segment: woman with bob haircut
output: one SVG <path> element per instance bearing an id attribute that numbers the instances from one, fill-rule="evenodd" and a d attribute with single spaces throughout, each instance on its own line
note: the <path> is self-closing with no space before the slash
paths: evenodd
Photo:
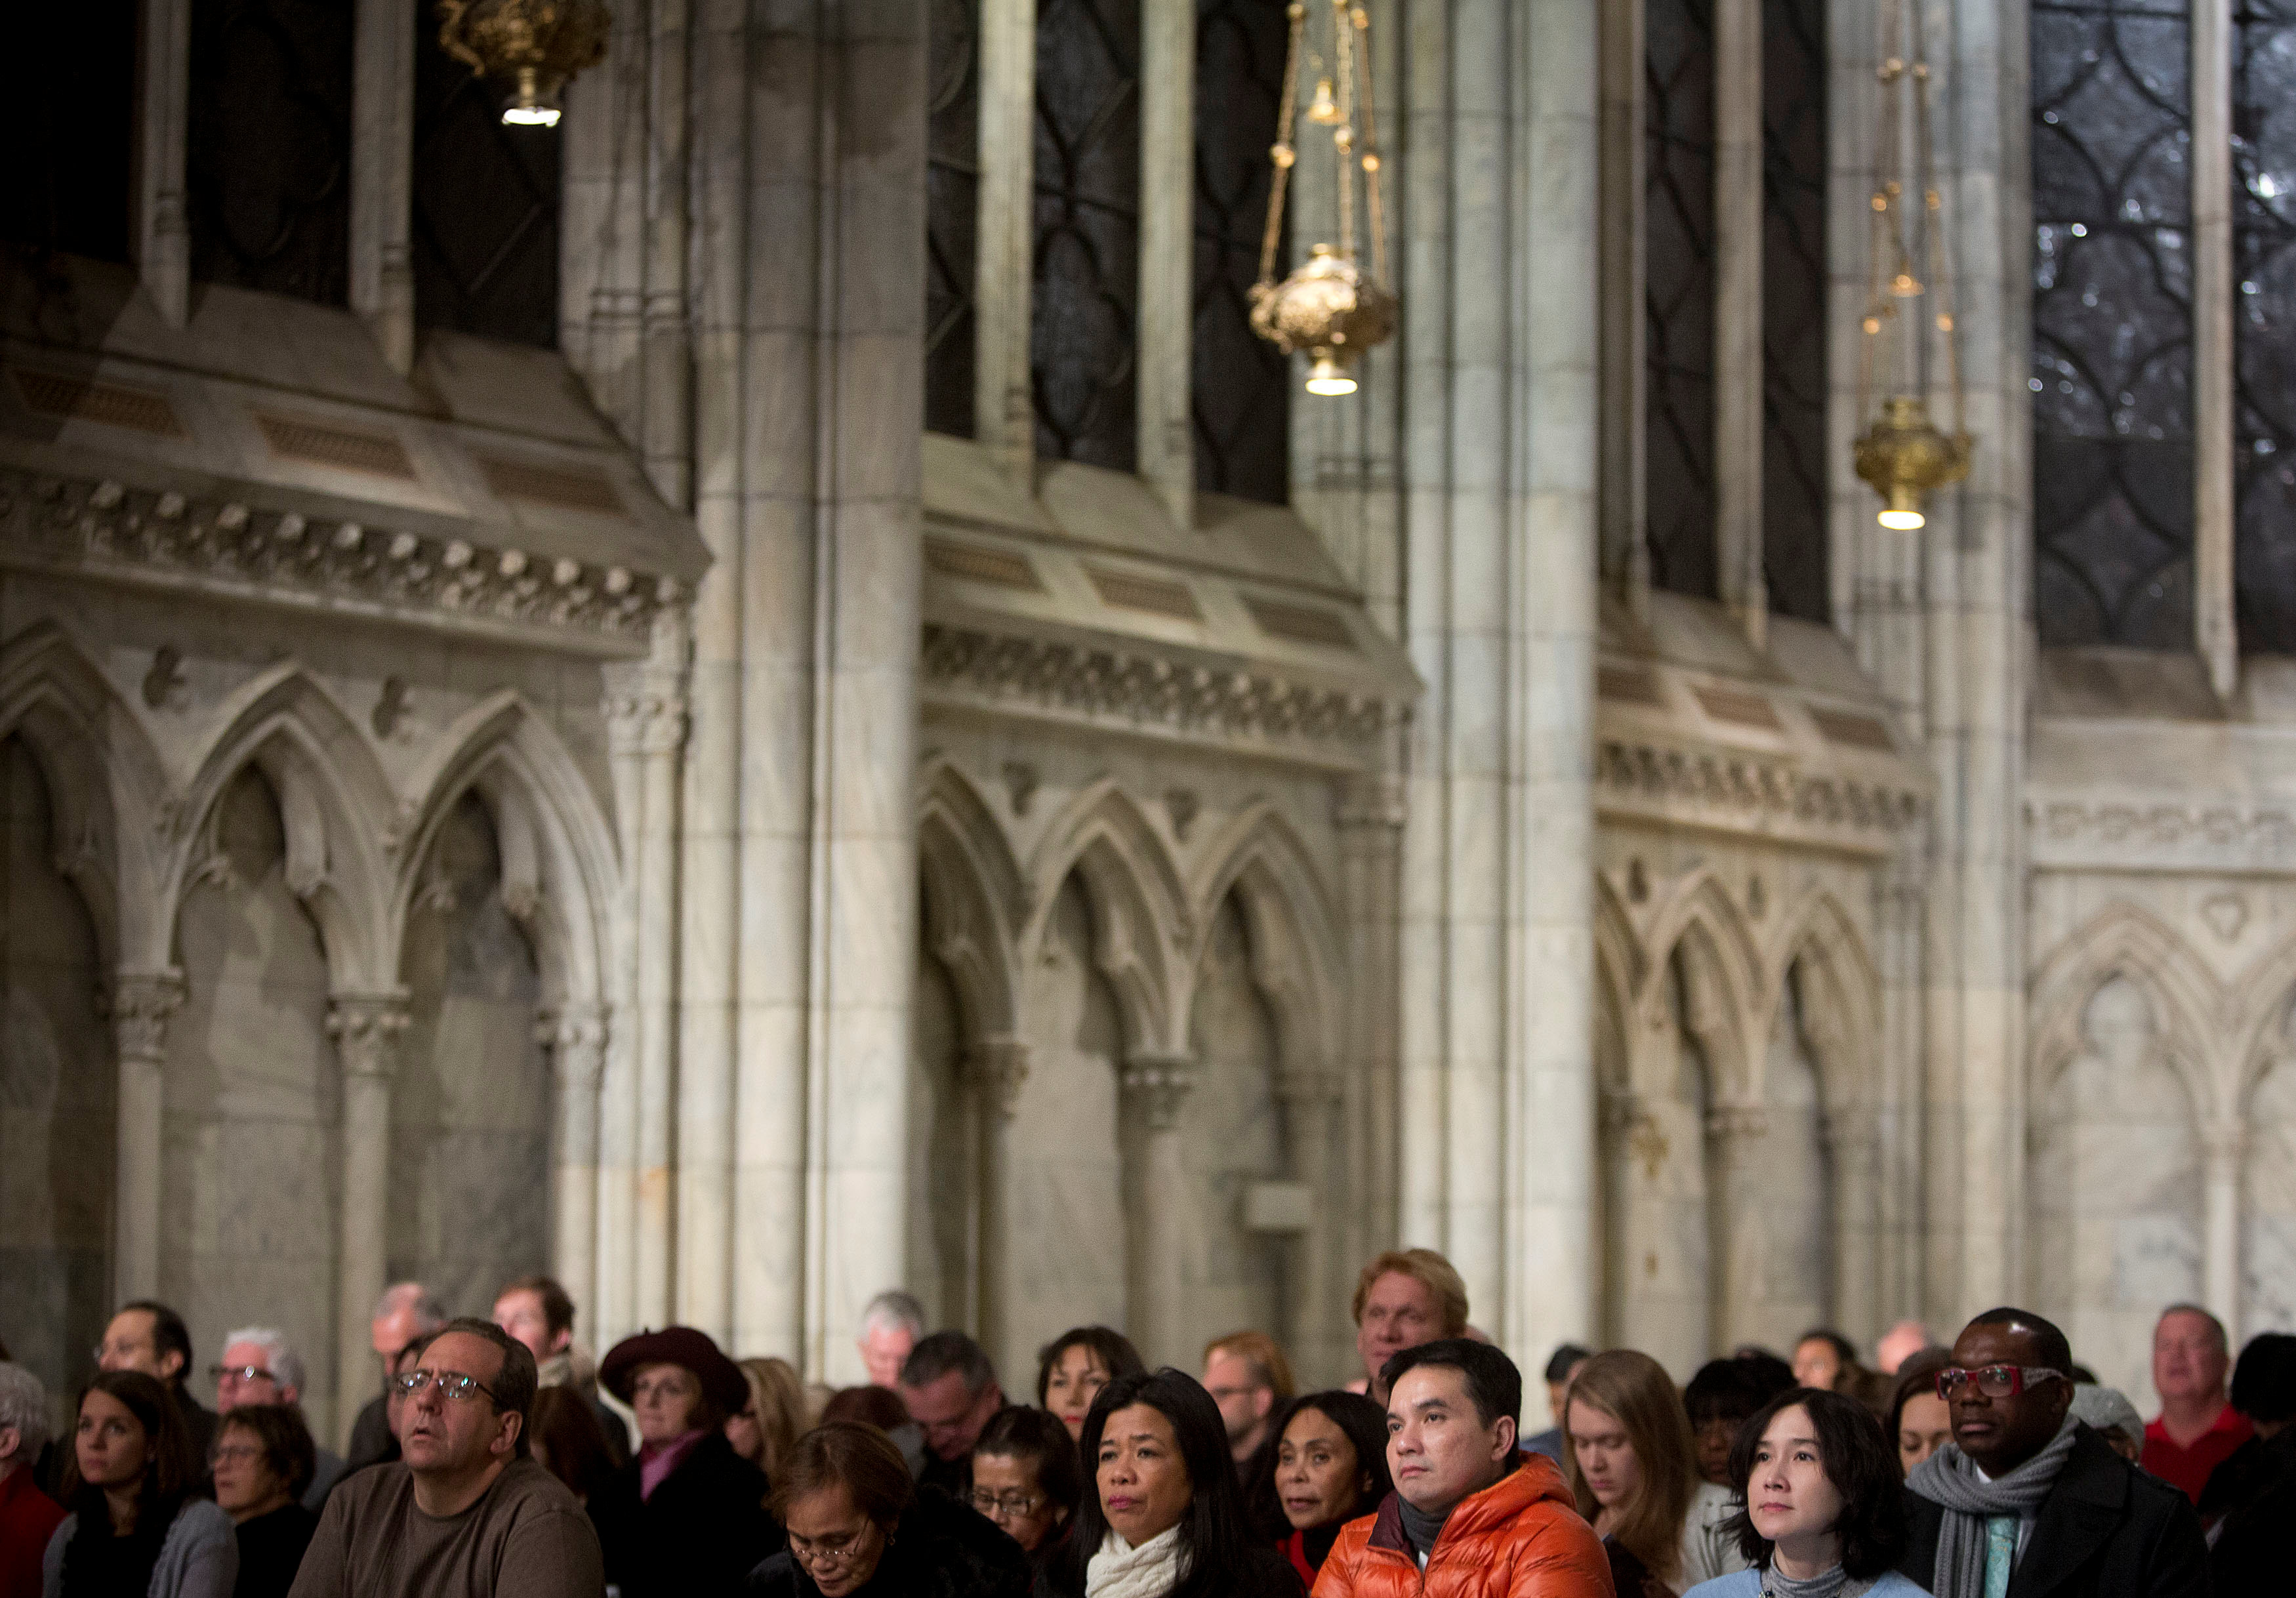
<path id="1" fill-rule="evenodd" d="M 1085 1420 L 1100 1389 L 1115 1380 L 1145 1373 L 1144 1362 L 1126 1336 L 1103 1325 L 1073 1327 L 1040 1349 L 1037 1387 L 1037 1406 L 1059 1416 L 1072 1438 L 1080 1437 Z"/>
<path id="2" fill-rule="evenodd" d="M 1727 1527 L 1734 1507 L 1730 1490 L 1699 1479 L 1694 1437 L 1681 1397 L 1663 1367 L 1644 1353 L 1620 1348 L 1596 1355 L 1580 1366 L 1570 1381 L 1565 1405 L 1565 1465 L 1578 1512 L 1603 1540 L 1620 1598 L 1666 1598 L 1744 1565 Z"/>
<path id="3" fill-rule="evenodd" d="M 1386 1452 L 1385 1412 L 1365 1397 L 1337 1389 L 1297 1397 L 1273 1416 L 1267 1467 L 1250 1488 L 1249 1502 L 1257 1528 L 1275 1538 L 1279 1552 L 1310 1588 L 1347 1522 L 1374 1513 L 1392 1487 Z"/>
<path id="4" fill-rule="evenodd" d="M 1083 1427 L 1083 1462 L 1094 1479 L 1082 1499 L 1068 1559 L 1050 1572 L 1040 1591 L 1070 1598 L 1298 1598 L 1302 1588 L 1290 1566 L 1251 1533 L 1220 1412 L 1208 1392 L 1192 1377 L 1168 1366 L 1157 1372 L 1118 1378 L 1099 1391 Z"/>
<path id="5" fill-rule="evenodd" d="M 751 1570 L 745 1592 L 766 1598 L 1027 1598 L 1032 1585 L 1031 1565 L 1018 1545 L 988 1520 L 934 1489 L 917 1490 L 898 1452 L 882 1430 L 863 1423 L 832 1422 L 801 1436 L 783 1461 L 767 1505 L 787 1529 L 787 1545 Z"/>
<path id="6" fill-rule="evenodd" d="M 1076 1443 L 1059 1418 L 1044 1410 L 1011 1405 L 990 1418 L 976 1444 L 972 1458 L 972 1506 L 1018 1542 L 1040 1573 L 1066 1555 L 1066 1544 L 1084 1488 Z"/>
<path id="7" fill-rule="evenodd" d="M 99 1372 L 82 1392 L 72 1445 L 65 1462 L 59 1496 L 68 1512 L 48 1541 L 43 1565 L 43 1598 L 106 1598 L 142 1594 L 152 1598 L 231 1598 L 240 1566 L 234 1522 L 214 1502 L 194 1495 L 200 1471 L 189 1429 L 173 1396 L 157 1379 L 137 1372 Z"/>
<path id="8" fill-rule="evenodd" d="M 1846 1394 L 1804 1387 L 1781 1395 L 1751 1417 L 1741 1430 L 1731 1455 L 1732 1480 L 1742 1496 L 1744 1507 L 1730 1520 L 1740 1552 L 1751 1567 L 1695 1586 L 1690 1598 L 1927 1598 L 1923 1589 L 1894 1570 L 1906 1537 L 1902 1483 L 1894 1452 L 1866 1405 Z"/>
<path id="9" fill-rule="evenodd" d="M 221 1416 L 210 1455 L 215 1501 L 234 1521 L 240 1564 L 234 1598 L 286 1598 L 319 1520 L 301 1501 L 316 1473 L 316 1446 L 298 1406 L 288 1405 L 241 1405 Z"/>

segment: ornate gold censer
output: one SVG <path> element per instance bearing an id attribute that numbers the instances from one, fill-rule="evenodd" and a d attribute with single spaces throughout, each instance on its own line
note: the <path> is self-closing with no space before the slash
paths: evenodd
<path id="1" fill-rule="evenodd" d="M 1308 10 L 1303 0 L 1294 0 L 1287 8 L 1290 34 L 1276 142 L 1269 151 L 1274 170 L 1259 277 L 1251 291 L 1253 331 L 1288 354 L 1305 349 L 1311 361 L 1306 389 L 1317 395 L 1347 395 L 1357 388 L 1350 369 L 1360 352 L 1390 338 L 1394 331 L 1398 303 L 1384 285 L 1386 268 L 1380 172 L 1370 90 L 1368 16 L 1363 5 L 1332 0 L 1332 73 L 1319 72 L 1308 120 L 1331 128 L 1336 155 L 1339 244 L 1316 242 L 1305 263 L 1278 283 L 1275 272 L 1290 176 L 1298 156 L 1293 139 L 1294 114 Z M 1354 168 L 1362 171 L 1373 271 L 1365 275 L 1357 259 Z M 1360 139 L 1354 122 L 1358 107 L 1363 119 Z"/>
<path id="2" fill-rule="evenodd" d="M 442 48 L 472 67 L 481 78 L 511 82 L 515 86 L 501 114 L 504 124 L 555 127 L 561 117 L 559 95 L 567 79 L 604 60 L 611 17 L 603 0 L 438 0 Z"/>
<path id="3" fill-rule="evenodd" d="M 1858 371 L 1857 414 L 1862 431 L 1852 447 L 1855 470 L 1885 501 L 1878 520 L 1890 529 L 1918 529 L 1925 524 L 1924 504 L 1931 492 L 1968 476 L 1972 442 L 1966 430 L 1964 387 L 1944 235 L 1941 201 L 1931 165 L 1929 94 L 1931 76 L 1923 59 L 1917 0 L 1909 22 L 1902 0 L 1886 0 L 1881 13 L 1874 179 L 1871 196 L 1869 284 Z M 1952 433 L 1942 432 L 1931 420 L 1927 404 L 1932 329 L 1943 353 L 1952 413 Z M 1912 125 L 1911 170 L 1905 144 L 1907 121 Z M 1916 213 L 1907 199 L 1915 192 L 1922 198 Z"/>

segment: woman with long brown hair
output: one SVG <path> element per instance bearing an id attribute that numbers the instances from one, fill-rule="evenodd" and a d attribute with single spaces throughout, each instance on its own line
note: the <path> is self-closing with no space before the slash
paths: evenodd
<path id="1" fill-rule="evenodd" d="M 201 1473 L 189 1431 L 172 1394 L 154 1378 L 136 1372 L 99 1372 L 84 1391 L 61 1487 L 68 1514 L 53 1533 L 45 1559 L 43 1598 L 115 1598 L 119 1594 L 149 1594 L 151 1598 L 230 1598 L 239 1565 L 234 1522 L 214 1502 L 193 1495 Z"/>
<path id="2" fill-rule="evenodd" d="M 1681 1396 L 1662 1366 L 1644 1353 L 1622 1349 L 1599 1354 L 1581 1365 L 1571 1380 L 1565 1405 L 1565 1466 L 1578 1511 L 1604 1539 L 1620 1598 L 1673 1598 L 1700 1583 L 1746 1567 L 1729 1525 L 1734 1508 L 1729 1490 L 1700 1480 L 1695 1442 Z"/>

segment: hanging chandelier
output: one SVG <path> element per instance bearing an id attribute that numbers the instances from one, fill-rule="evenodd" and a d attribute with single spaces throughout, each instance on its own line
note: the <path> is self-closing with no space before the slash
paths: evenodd
<path id="1" fill-rule="evenodd" d="M 1336 156 L 1338 243 L 1316 242 L 1304 264 L 1278 283 L 1275 275 L 1289 181 L 1299 154 L 1292 136 L 1302 53 L 1307 47 L 1307 4 L 1295 0 L 1287 7 L 1290 32 L 1276 140 L 1270 152 L 1273 176 L 1258 281 L 1251 290 L 1253 331 L 1287 354 L 1305 350 L 1310 360 L 1308 392 L 1329 396 L 1351 394 L 1357 386 L 1351 369 L 1360 353 L 1393 335 L 1398 303 L 1386 287 L 1385 234 L 1380 189 L 1381 167 L 1371 99 L 1368 16 L 1363 5 L 1332 0 L 1332 71 L 1317 70 L 1316 90 L 1306 117 L 1311 123 L 1329 127 Z M 1357 169 L 1361 170 L 1373 271 L 1366 276 L 1357 259 L 1355 203 Z M 1363 119 L 1360 137 L 1354 121 L 1358 107 Z"/>
<path id="2" fill-rule="evenodd" d="M 1885 503 L 1877 518 L 1883 527 L 1907 531 L 1923 527 L 1928 495 L 1968 475 L 1972 443 L 1966 428 L 1964 387 L 1939 195 L 1932 167 L 1929 98 L 1931 75 L 1923 58 L 1918 6 L 1886 0 L 1881 13 L 1874 184 L 1870 198 L 1868 291 L 1862 327 L 1857 401 L 1859 434 L 1852 447 L 1856 474 L 1874 488 Z M 1951 432 L 1939 430 L 1928 412 L 1932 356 L 1941 353 L 1951 407 Z"/>
<path id="3" fill-rule="evenodd" d="M 438 0 L 441 46 L 451 55 L 469 64 L 480 77 L 513 85 L 500 116 L 505 125 L 554 127 L 561 119 L 560 94 L 567 79 L 604 60 L 611 18 L 603 0 Z"/>

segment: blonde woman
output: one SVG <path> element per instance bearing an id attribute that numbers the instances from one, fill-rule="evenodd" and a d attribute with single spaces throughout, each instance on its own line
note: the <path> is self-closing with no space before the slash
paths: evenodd
<path id="1" fill-rule="evenodd" d="M 806 1391 L 792 1366 L 777 1357 L 754 1357 L 737 1362 L 750 1391 L 748 1405 L 725 1421 L 725 1434 L 736 1454 L 758 1465 L 770 1480 L 800 1434 L 808 1429 L 808 1405 Z"/>
<path id="2" fill-rule="evenodd" d="M 1570 1382 L 1564 1417 L 1566 1471 L 1578 1510 L 1603 1539 L 1620 1598 L 1675 1598 L 1701 1583 L 1747 1567 L 1728 1526 L 1734 1509 L 1729 1489 L 1700 1480 L 1694 1439 L 1679 1392 L 1661 1365 L 1636 1350 L 1614 1350 L 1595 1356 L 1580 1366 Z"/>

